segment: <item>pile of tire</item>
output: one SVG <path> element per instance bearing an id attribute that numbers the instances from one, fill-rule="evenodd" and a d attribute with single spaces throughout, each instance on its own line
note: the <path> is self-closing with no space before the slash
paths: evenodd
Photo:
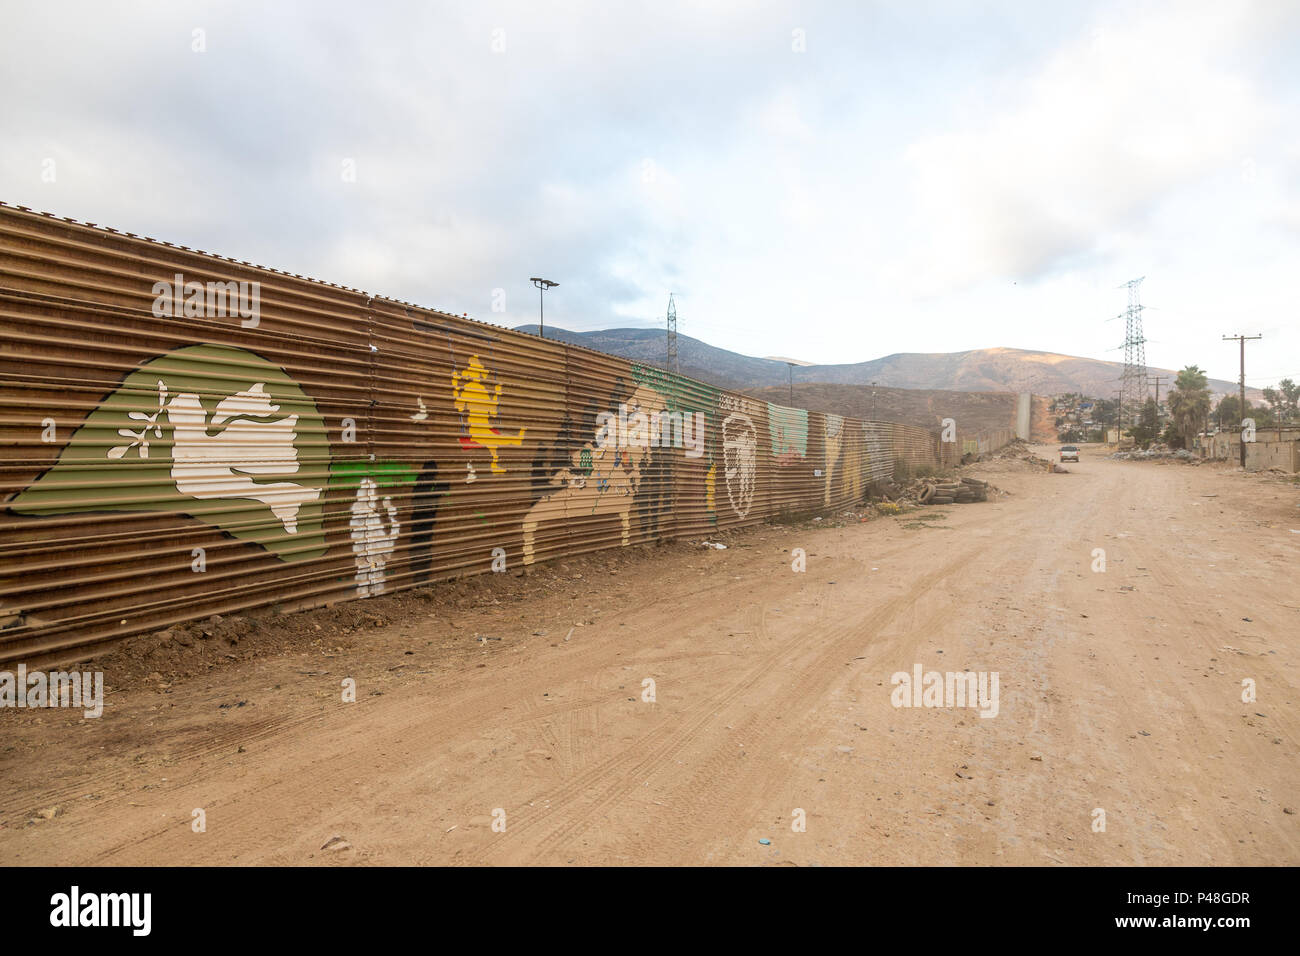
<path id="1" fill-rule="evenodd" d="M 917 500 L 924 505 L 939 505 L 955 503 L 968 503 L 987 500 L 988 483 L 972 478 L 938 480 L 926 483 Z"/>
<path id="2" fill-rule="evenodd" d="M 978 502 L 987 500 L 987 483 L 976 479 L 963 477 L 954 499 L 958 503 Z"/>

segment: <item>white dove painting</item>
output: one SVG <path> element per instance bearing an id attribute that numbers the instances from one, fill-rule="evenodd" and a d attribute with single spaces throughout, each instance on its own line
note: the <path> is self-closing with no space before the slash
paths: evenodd
<path id="1" fill-rule="evenodd" d="M 299 416 L 292 414 L 269 422 L 253 420 L 271 418 L 280 410 L 264 391 L 265 383 L 258 383 L 219 402 L 209 420 L 197 394 L 181 392 L 162 405 L 173 431 L 172 465 L 171 474 L 180 493 L 199 499 L 246 498 L 257 500 L 268 506 L 289 534 L 296 534 L 299 508 L 319 497 L 322 489 L 293 482 L 254 482 L 253 477 L 287 477 L 298 473 L 295 425 Z M 167 394 L 161 390 L 160 405 Z"/>
<path id="2" fill-rule="evenodd" d="M 332 460 L 328 429 L 315 402 L 284 368 L 248 350 L 197 343 L 154 357 L 127 374 L 74 431 L 55 464 L 8 504 L 10 509 L 22 514 L 53 515 L 77 512 L 138 511 L 172 512 L 217 528 L 233 538 L 251 543 L 287 562 L 308 561 L 326 554 L 325 501 Z M 88 498 L 84 489 L 92 485 L 98 491 Z"/>

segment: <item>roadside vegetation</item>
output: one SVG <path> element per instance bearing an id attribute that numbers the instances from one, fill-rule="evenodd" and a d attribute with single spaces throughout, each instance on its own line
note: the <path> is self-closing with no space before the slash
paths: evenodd
<path id="1" fill-rule="evenodd" d="M 1257 428 L 1300 425 L 1300 385 L 1290 378 L 1283 378 L 1276 387 L 1263 388 L 1263 402 L 1246 401 L 1244 410 L 1239 395 L 1225 394 L 1214 403 L 1205 372 L 1194 364 L 1181 370 L 1158 404 L 1154 395 L 1148 396 L 1135 423 L 1124 430 L 1138 448 L 1146 449 L 1159 442 L 1173 449 L 1192 449 L 1196 437 L 1203 432 L 1237 429 L 1244 418 L 1252 418 Z M 1054 422 L 1061 443 L 1108 442 L 1108 432 L 1116 427 L 1119 419 L 1118 399 L 1092 398 L 1079 393 L 1067 393 L 1053 398 Z"/>

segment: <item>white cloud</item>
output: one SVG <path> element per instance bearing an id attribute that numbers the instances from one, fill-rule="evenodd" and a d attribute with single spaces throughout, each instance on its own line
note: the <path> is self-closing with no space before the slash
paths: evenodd
<path id="1" fill-rule="evenodd" d="M 0 38 L 0 198 L 506 324 L 535 321 L 536 295 L 526 278 L 541 273 L 562 283 L 546 298 L 547 322 L 582 329 L 661 322 L 669 290 L 677 293 L 682 331 L 740 351 L 843 363 L 895 352 L 1018 346 L 1114 358 L 1120 281 L 1147 273 L 1152 363 L 1198 363 L 1231 376 L 1231 354 L 1216 365 L 1224 315 L 1265 317 L 1271 327 L 1294 301 L 1300 198 L 1297 153 L 1299 7 L 1293 3 L 1123 7 L 993 3 L 969 12 L 959 5 L 631 2 L 623 4 L 437 3 L 357 10 L 343 2 L 283 3 L 274 8 L 195 2 L 120 4 L 105 2 L 17 6 Z M 1300 364 L 1300 342 L 1278 335 L 1275 365 Z M 191 53 L 190 30 L 207 28 L 208 53 Z M 807 29 L 807 53 L 790 52 L 792 28 Z M 58 161 L 58 183 L 39 181 L 45 157 Z M 489 312 L 494 288 L 505 288 L 508 313 Z M 340 182 L 341 159 L 356 160 L 357 182 Z M 490 49 L 496 28 L 505 30 L 505 52 Z"/>
<path id="2" fill-rule="evenodd" d="M 1243 159 L 1267 119 L 1257 89 L 1223 64 L 1233 33 L 1240 31 L 1249 13 L 1242 6 L 1218 5 L 1220 13 L 1180 9 L 1179 16 L 1155 15 L 1103 24 L 1050 57 L 1022 83 L 1017 99 L 976 126 L 925 135 L 906 152 L 913 169 L 917 207 L 930 241 L 917 251 L 930 286 L 957 289 L 991 276 L 1033 280 L 1096 252 L 1111 233 L 1138 230 L 1156 206 L 1202 176 Z"/>

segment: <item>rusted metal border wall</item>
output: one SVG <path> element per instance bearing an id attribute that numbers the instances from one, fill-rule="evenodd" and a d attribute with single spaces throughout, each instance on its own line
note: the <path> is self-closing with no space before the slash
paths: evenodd
<path id="1" fill-rule="evenodd" d="M 959 460 L 967 460 L 997 451 L 1017 438 L 1015 429 L 1005 428 L 971 433 L 957 432 L 956 450 L 959 450 Z M 951 459 L 946 457 L 944 462 L 951 464 Z"/>
<path id="2" fill-rule="evenodd" d="M 893 477 L 898 462 L 936 467 L 954 464 L 961 446 L 924 430 L 770 405 L 623 359 L 243 262 L 0 204 L 0 661 L 83 658 L 115 639 L 206 616 L 274 606 L 285 610 L 412 587 L 458 574 L 506 571 L 567 555 L 712 532 L 788 514 L 860 502 L 870 483 Z"/>

